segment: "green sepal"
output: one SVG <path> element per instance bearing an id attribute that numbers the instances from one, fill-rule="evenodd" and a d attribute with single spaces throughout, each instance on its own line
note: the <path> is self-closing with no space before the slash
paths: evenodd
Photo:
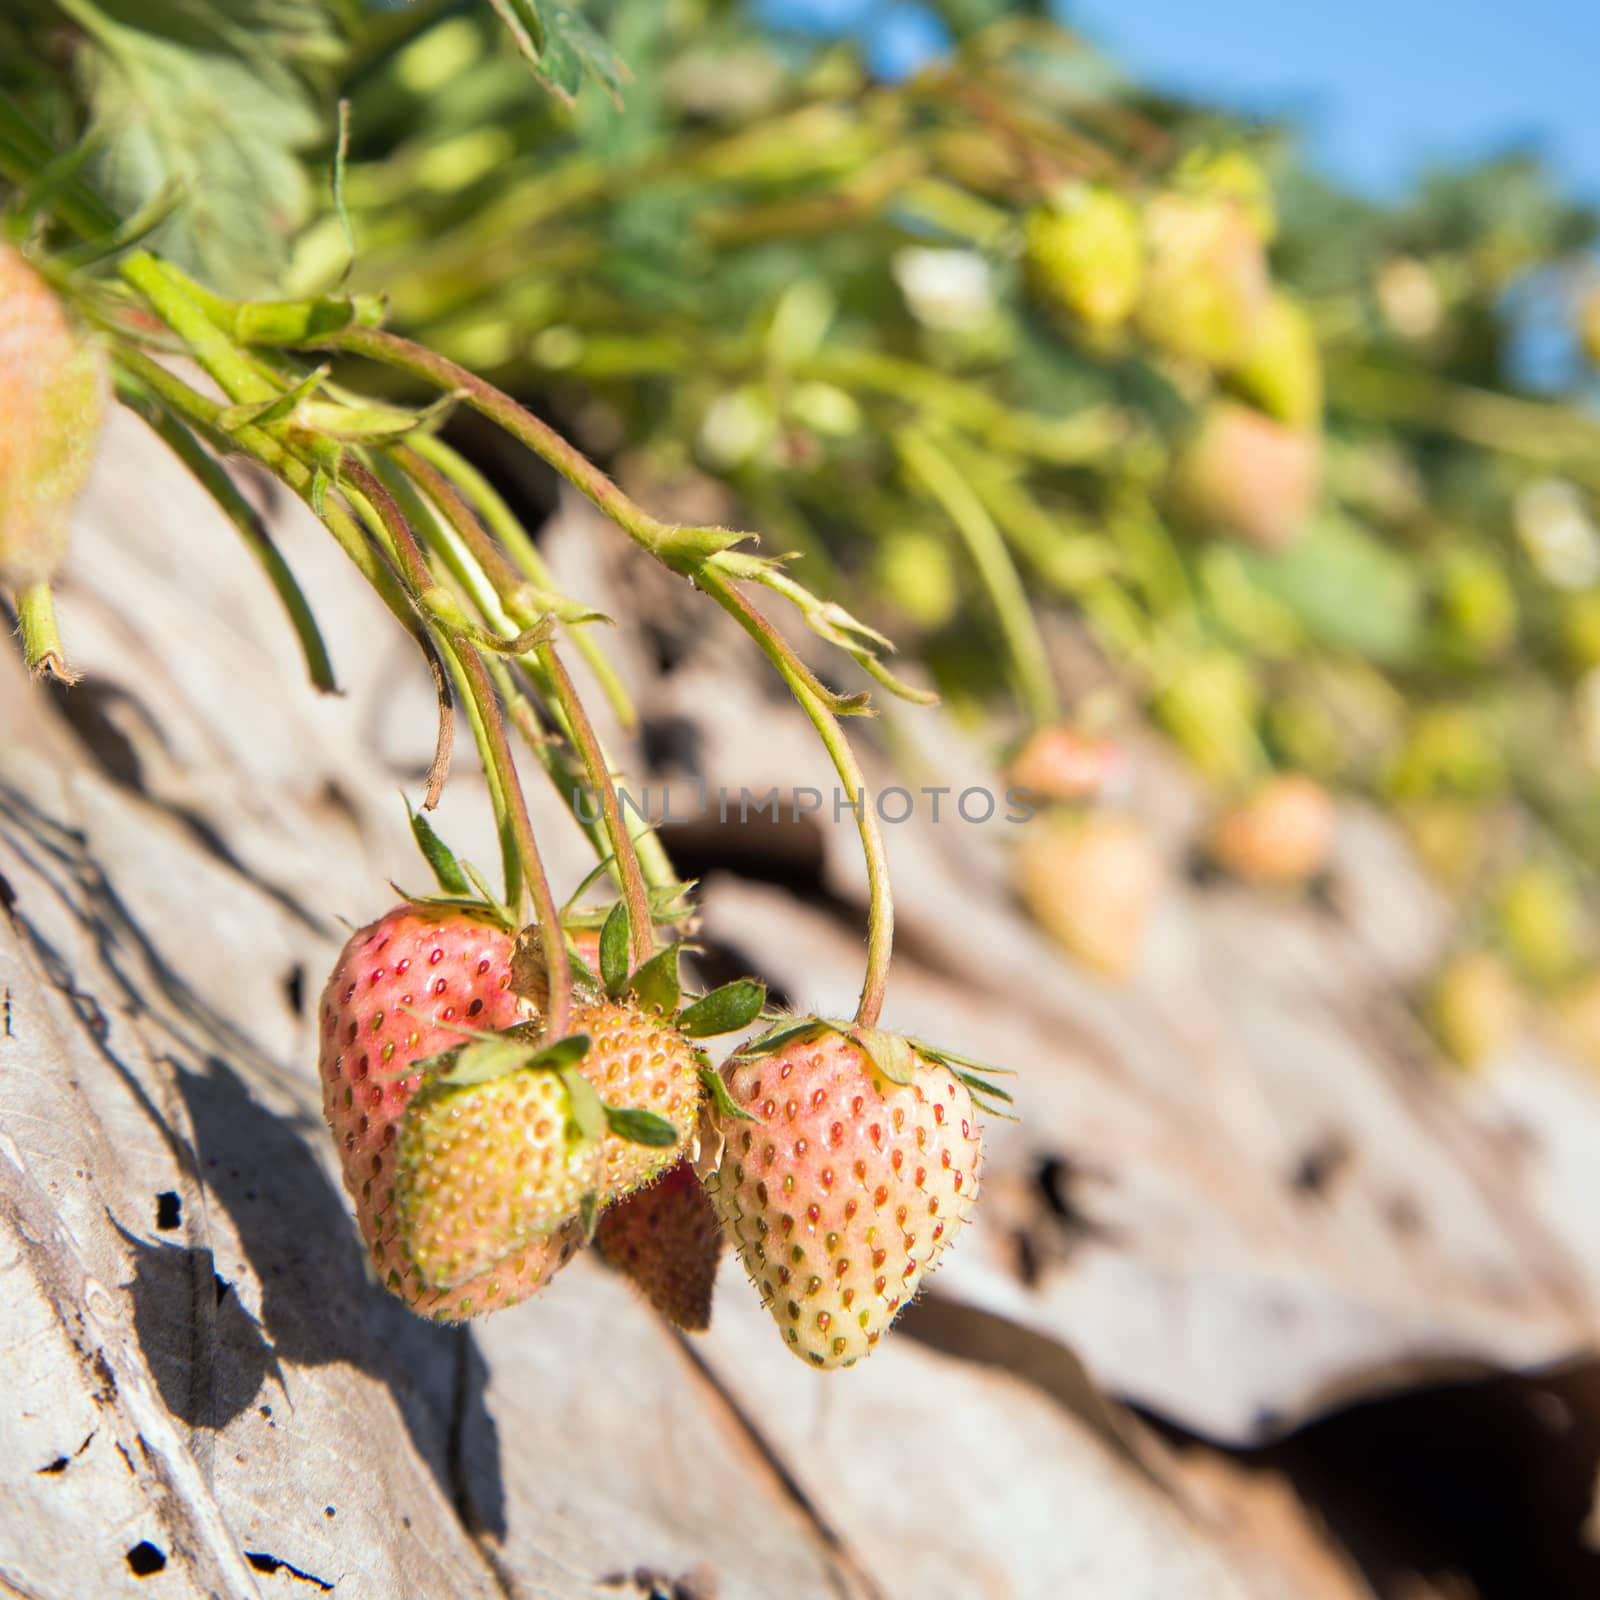
<path id="1" fill-rule="evenodd" d="M 452 851 L 439 837 L 423 813 L 414 810 L 406 798 L 406 806 L 414 839 L 433 872 L 440 889 L 447 895 L 466 897 L 470 895 L 472 886 Z"/>
<path id="2" fill-rule="evenodd" d="M 665 1014 L 675 1013 L 681 998 L 681 984 L 678 968 L 682 945 L 674 943 L 658 952 L 634 972 L 628 985 L 643 1006 L 655 1008 Z"/>
<path id="3" fill-rule="evenodd" d="M 487 1083 L 508 1075 L 528 1063 L 533 1048 L 526 1038 L 500 1036 L 470 1041 L 434 1059 L 442 1064 L 447 1057 L 455 1057 L 431 1078 L 433 1085 L 462 1088 Z"/>
<path id="4" fill-rule="evenodd" d="M 737 1105 L 720 1073 L 713 1067 L 702 1051 L 696 1051 L 697 1070 L 704 1088 L 718 1117 L 755 1122 L 761 1120 Z"/>
<path id="5" fill-rule="evenodd" d="M 590 990 L 600 990 L 603 986 L 599 977 L 576 950 L 569 939 L 565 945 L 569 968 L 577 985 Z"/>
<path id="6" fill-rule="evenodd" d="M 646 1109 L 606 1104 L 604 1109 L 608 1127 L 612 1133 L 628 1142 L 652 1148 L 670 1148 L 678 1142 L 679 1132 L 668 1119 Z"/>
<path id="7" fill-rule="evenodd" d="M 746 1027 L 760 1014 L 766 999 L 766 987 L 756 979 L 742 978 L 731 982 L 696 1000 L 681 1011 L 677 1019 L 677 1026 L 682 1033 L 692 1038 L 707 1037 L 734 1032 Z"/>
<path id="8" fill-rule="evenodd" d="M 690 897 L 699 882 L 696 878 L 673 883 L 650 886 L 648 893 L 648 900 L 653 919 L 656 923 L 681 921 L 693 915 L 695 908 Z"/>
<path id="9" fill-rule="evenodd" d="M 529 1060 L 528 1065 L 532 1068 L 565 1072 L 575 1067 L 586 1055 L 591 1042 L 588 1035 L 582 1033 L 569 1035 L 542 1048 Z"/>
<path id="10" fill-rule="evenodd" d="M 462 858 L 458 864 L 481 899 L 481 908 L 492 912 L 503 927 L 510 929 L 515 928 L 515 920 L 509 907 L 499 900 L 482 875 L 471 862 Z"/>
<path id="11" fill-rule="evenodd" d="M 931 1062 L 944 1067 L 973 1094 L 984 1112 L 1010 1120 L 1018 1120 L 1001 1108 L 1013 1103 L 1013 1095 L 991 1080 L 997 1076 L 1016 1076 L 1013 1070 L 993 1066 L 963 1055 L 918 1041 L 913 1042 L 918 1053 Z"/>
<path id="12" fill-rule="evenodd" d="M 557 1069 L 568 1094 L 570 1119 L 578 1139 L 591 1143 L 598 1142 L 605 1134 L 607 1127 L 606 1109 L 593 1085 L 574 1066 L 568 1065 Z"/>
<path id="13" fill-rule="evenodd" d="M 596 1231 L 599 1213 L 598 1196 L 595 1190 L 590 1189 L 580 1198 L 578 1209 L 578 1218 L 583 1228 L 586 1241 L 592 1242 Z"/>
<path id="14" fill-rule="evenodd" d="M 623 992 L 628 977 L 629 935 L 629 920 L 626 906 L 620 901 L 612 907 L 602 928 L 599 943 L 600 975 L 608 996 L 614 1000 Z"/>
<path id="15" fill-rule="evenodd" d="M 801 1038 L 815 1036 L 825 1032 L 842 1032 L 837 1025 L 816 1017 L 796 1018 L 780 1016 L 773 1019 L 774 1025 L 763 1034 L 738 1050 L 737 1057 L 743 1059 L 773 1053 L 788 1043 Z"/>
<path id="16" fill-rule="evenodd" d="M 614 854 L 608 853 L 598 861 L 594 868 L 584 877 L 562 908 L 561 919 L 564 926 L 584 928 L 603 926 L 604 917 L 607 913 L 599 911 L 580 911 L 577 906 L 578 900 L 606 874 L 615 860 Z"/>
<path id="17" fill-rule="evenodd" d="M 331 372 L 331 365 L 324 364 L 315 368 L 290 389 L 267 400 L 237 404 L 226 407 L 218 414 L 217 423 L 226 432 L 231 434 L 248 425 L 262 426 L 286 417 L 327 379 Z"/>
<path id="18" fill-rule="evenodd" d="M 898 1085 L 909 1086 L 914 1080 L 916 1057 L 911 1044 L 905 1037 L 878 1029 L 858 1026 L 849 1030 L 848 1036 L 864 1051 L 877 1074 Z"/>

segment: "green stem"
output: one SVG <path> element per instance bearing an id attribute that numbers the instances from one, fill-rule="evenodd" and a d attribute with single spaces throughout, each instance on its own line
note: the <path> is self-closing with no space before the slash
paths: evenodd
<path id="1" fill-rule="evenodd" d="M 571 1002 L 571 977 L 560 922 L 507 736 L 502 708 L 479 650 L 468 640 L 453 641 L 478 717 L 472 726 L 482 732 L 484 764 L 497 774 L 522 866 L 523 885 L 530 896 L 544 949 L 549 989 L 545 1028 L 551 1037 L 560 1038 L 567 1031 Z M 373 507 L 394 543 L 407 581 L 418 598 L 433 585 L 433 577 L 416 536 L 389 490 L 366 464 L 352 460 L 346 468 L 350 480 Z"/>
<path id="2" fill-rule="evenodd" d="M 875 808 L 861 768 L 840 723 L 812 686 L 811 675 L 763 615 L 714 567 L 707 565 L 697 581 L 742 627 L 769 658 L 815 727 L 847 792 L 853 796 L 869 884 L 869 912 L 867 964 L 855 1019 L 861 1026 L 876 1026 L 885 994 L 893 944 L 894 912 L 887 853 Z"/>
<path id="3" fill-rule="evenodd" d="M 553 573 L 519 519 L 482 473 L 434 434 L 418 434 L 409 441 L 410 451 L 438 468 L 473 506 L 523 574 L 532 583 L 553 593 L 558 593 Z M 623 729 L 630 732 L 637 726 L 637 712 L 621 679 L 585 625 L 569 630 L 575 646 L 585 660 Z"/>
<path id="4" fill-rule="evenodd" d="M 551 645 L 538 647 L 534 653 L 565 716 L 569 732 L 593 790 L 600 799 L 604 823 L 628 911 L 632 951 L 636 968 L 649 959 L 654 947 L 648 893 L 634 845 L 623 816 L 612 772 L 574 683 Z M 522 578 L 444 475 L 427 461 L 409 452 L 401 454 L 406 466 L 482 568 L 516 626 L 529 627 L 542 620 L 520 597 Z"/>
<path id="5" fill-rule="evenodd" d="M 57 627 L 51 588 L 48 582 L 39 582 L 23 588 L 17 593 L 17 612 L 26 666 L 33 676 L 69 685 L 78 681 L 79 675 L 68 665 Z"/>
<path id="6" fill-rule="evenodd" d="M 415 376 L 446 392 L 458 392 L 467 404 L 492 420 L 546 462 L 647 551 L 680 575 L 691 576 L 708 556 L 748 537 L 725 529 L 675 527 L 650 516 L 562 436 L 497 387 L 449 359 L 394 334 L 366 327 L 349 327 L 328 338 L 305 341 L 309 346 L 363 356 Z"/>
<path id="7" fill-rule="evenodd" d="M 1001 535 L 983 503 L 928 435 L 915 428 L 906 428 L 897 440 L 905 465 L 942 506 L 964 540 L 994 608 L 1007 644 L 1019 692 L 1036 727 L 1059 720 L 1060 708 L 1045 647 L 1024 588 Z"/>
<path id="8" fill-rule="evenodd" d="M 572 993 L 572 979 L 557 907 L 551 892 L 507 736 L 502 711 L 480 653 L 468 643 L 461 648 L 461 658 L 468 681 L 469 692 L 481 716 L 486 742 L 486 767 L 492 764 L 503 784 L 511 825 L 522 861 L 526 888 L 530 894 L 544 950 L 549 994 L 546 1012 L 546 1033 L 552 1039 L 564 1037 L 569 1027 Z"/>

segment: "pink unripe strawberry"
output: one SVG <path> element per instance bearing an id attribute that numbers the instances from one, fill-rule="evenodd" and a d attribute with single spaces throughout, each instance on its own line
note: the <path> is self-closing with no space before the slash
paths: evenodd
<path id="1" fill-rule="evenodd" d="M 1090 799 L 1100 793 L 1123 765 L 1123 752 L 1113 739 L 1067 724 L 1059 724 L 1034 731 L 1015 755 L 1007 768 L 1007 782 L 1043 799 L 1069 801 Z"/>
<path id="2" fill-rule="evenodd" d="M 1214 824 L 1209 841 L 1210 854 L 1219 865 L 1242 879 L 1255 883 L 1284 886 L 1304 883 L 1324 869 L 1334 843 L 1336 819 L 1331 797 L 1318 782 L 1302 774 L 1288 773 L 1271 776 L 1242 801 L 1225 811 Z"/>
<path id="3" fill-rule="evenodd" d="M 870 1353 L 970 1216 L 978 1190 L 981 1135 L 967 1076 L 922 1046 L 876 1032 L 814 1023 L 798 1025 L 766 1052 L 737 1056 L 723 1069 L 730 1098 L 752 1121 L 721 1117 L 722 1149 L 705 1160 L 704 1183 L 731 1238 L 790 1349 L 819 1369 L 848 1366 Z"/>
<path id="4" fill-rule="evenodd" d="M 99 349 L 76 333 L 50 286 L 14 249 L 0 245 L 0 585 L 19 590 L 50 580 L 62 562 L 67 546 L 67 517 L 87 478 L 103 413 L 107 387 L 105 368 Z"/>
<path id="5" fill-rule="evenodd" d="M 1131 817 L 1101 812 L 1080 819 L 1065 813 L 1035 819 L 1027 828 L 1016 862 L 1018 892 L 1024 904 L 1042 928 L 1089 969 L 1114 982 L 1125 979 L 1137 963 L 1149 918 L 1166 872 L 1160 854 L 1145 826 Z"/>
<path id="6" fill-rule="evenodd" d="M 1194 520 L 1271 552 L 1291 544 L 1303 529 L 1317 501 L 1321 478 L 1321 445 L 1318 433 L 1290 427 L 1244 405 L 1219 401 L 1209 407 L 1196 433 L 1187 441 L 1175 465 L 1171 488 L 1177 507 Z"/>
<path id="7" fill-rule="evenodd" d="M 540 1289 L 580 1243 L 581 1231 L 572 1226 L 506 1253 L 477 1275 L 446 1289 L 429 1286 L 405 1247 L 396 1197 L 396 1157 L 402 1118 L 423 1080 L 412 1064 L 461 1044 L 463 1028 L 492 1032 L 520 1021 L 522 1008 L 508 986 L 511 937 L 495 924 L 458 910 L 401 905 L 350 937 L 331 974 L 319 1007 L 319 1063 L 327 1117 L 359 1224 L 381 1282 L 416 1310 L 442 1320 L 453 1320 L 516 1303 Z"/>
<path id="8" fill-rule="evenodd" d="M 608 1208 L 600 1217 L 595 1240 L 605 1259 L 632 1280 L 661 1315 L 684 1331 L 702 1332 L 709 1326 L 714 1285 L 725 1239 L 717 1213 L 690 1161 L 685 1157 L 662 1178 Z"/>

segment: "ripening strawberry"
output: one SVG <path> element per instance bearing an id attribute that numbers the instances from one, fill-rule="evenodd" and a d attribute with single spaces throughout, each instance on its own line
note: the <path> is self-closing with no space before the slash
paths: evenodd
<path id="1" fill-rule="evenodd" d="M 821 1023 L 790 1032 L 769 1053 L 735 1056 L 723 1069 L 731 1100 L 754 1120 L 721 1119 L 722 1150 L 707 1160 L 705 1185 L 751 1277 L 791 1350 L 820 1369 L 848 1366 L 870 1353 L 970 1216 L 978 1191 L 981 1138 L 968 1075 L 923 1047 L 867 1030 L 856 1031 L 874 1042 L 873 1053 L 840 1028 Z M 906 1082 L 895 1081 L 881 1068 L 889 1061 Z"/>
<path id="2" fill-rule="evenodd" d="M 51 579 L 67 551 L 67 516 L 87 477 L 104 408 L 107 381 L 100 350 L 73 330 L 58 299 L 43 278 L 15 250 L 0 245 L 0 585 L 19 590 Z"/>
<path id="3" fill-rule="evenodd" d="M 1138 299 L 1142 275 L 1144 248 L 1139 216 L 1132 204 L 1114 189 L 1079 184 L 1031 212 L 1025 221 L 1024 268 L 1029 291 L 1040 304 L 1100 334 L 1121 326 L 1131 314 Z"/>
<path id="4" fill-rule="evenodd" d="M 1218 864 L 1236 876 L 1253 883 L 1287 886 L 1305 883 L 1325 867 L 1334 843 L 1336 817 L 1331 799 L 1323 786 L 1304 774 L 1288 773 L 1270 777 L 1238 804 L 1225 811 L 1214 824 L 1209 842 L 1210 854 Z"/>
<path id="5" fill-rule="evenodd" d="M 1270 285 L 1263 248 L 1242 207 L 1231 199 L 1208 194 L 1164 193 L 1151 201 L 1146 210 L 1147 267 L 1137 314 L 1138 328 L 1153 345 L 1219 370 L 1231 369 L 1245 359 L 1257 334 L 1267 304 Z"/>
<path id="6" fill-rule="evenodd" d="M 718 1215 L 687 1156 L 660 1179 L 608 1208 L 600 1217 L 595 1240 L 605 1260 L 629 1277 L 662 1316 L 679 1328 L 699 1333 L 709 1326 L 714 1283 L 725 1240 Z"/>
<path id="7" fill-rule="evenodd" d="M 396 1197 L 396 1156 L 402 1118 L 422 1082 L 412 1064 L 463 1042 L 462 1027 L 483 1031 L 501 1030 L 521 1020 L 521 1006 L 508 987 L 511 939 L 499 926 L 461 911 L 401 905 L 350 938 L 333 969 L 319 1007 L 319 1064 L 324 1094 L 324 1112 L 339 1152 L 344 1178 L 379 1279 L 415 1310 L 442 1320 L 454 1320 L 515 1303 L 535 1293 L 568 1258 L 582 1237 L 574 1226 L 507 1253 L 478 1275 L 445 1289 L 429 1286 L 404 1246 Z"/>
<path id="8" fill-rule="evenodd" d="M 1244 405 L 1218 401 L 1209 407 L 1199 428 L 1182 449 L 1174 468 L 1171 487 L 1177 507 L 1194 520 L 1268 551 L 1278 551 L 1293 543 L 1304 529 L 1317 501 L 1321 479 L 1321 444 L 1318 432 L 1290 427 Z"/>

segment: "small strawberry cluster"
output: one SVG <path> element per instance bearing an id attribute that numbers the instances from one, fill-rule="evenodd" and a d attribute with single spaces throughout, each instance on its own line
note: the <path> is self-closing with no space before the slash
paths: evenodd
<path id="1" fill-rule="evenodd" d="M 588 1239 L 678 1327 L 706 1328 L 723 1238 L 731 1239 L 791 1348 L 818 1368 L 849 1365 L 872 1350 L 969 1216 L 978 1191 L 980 1132 L 973 1096 L 1006 1099 L 975 1064 L 873 1028 L 784 1018 L 716 1071 L 700 1041 L 747 1028 L 763 1016 L 764 987 L 746 978 L 686 1001 L 679 988 L 677 943 L 629 971 L 628 916 L 617 905 L 599 928 L 565 934 L 574 990 L 566 1032 L 550 1037 L 544 944 L 533 927 L 518 935 L 492 900 L 447 896 L 406 901 L 350 938 L 328 979 L 318 1014 L 324 1108 L 371 1259 L 383 1284 L 418 1312 L 449 1322 L 509 1306 L 536 1294 Z"/>

